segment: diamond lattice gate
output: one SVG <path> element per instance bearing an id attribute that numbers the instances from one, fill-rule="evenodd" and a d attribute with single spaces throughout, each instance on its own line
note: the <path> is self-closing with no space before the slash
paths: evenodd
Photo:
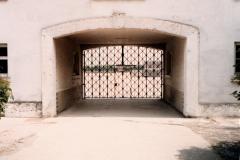
<path id="1" fill-rule="evenodd" d="M 90 99 L 97 98 L 141 98 L 163 99 L 164 79 L 164 53 L 163 49 L 152 47 L 146 47 L 131 45 L 119 46 L 115 46 L 107 46 L 95 48 L 87 49 L 83 51 L 83 72 L 84 82 L 83 86 L 84 94 L 84 98 Z"/>

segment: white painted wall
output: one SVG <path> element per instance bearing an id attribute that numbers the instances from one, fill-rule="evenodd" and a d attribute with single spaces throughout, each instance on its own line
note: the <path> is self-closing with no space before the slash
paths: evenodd
<path id="1" fill-rule="evenodd" d="M 61 39 L 57 39 L 53 42 L 55 43 L 56 59 L 56 69 L 57 87 L 56 85 L 57 92 L 60 92 L 72 88 L 73 83 L 72 79 L 73 71 L 73 53 L 75 49 L 74 41 L 71 40 L 66 38 L 59 38 Z"/>
<path id="2" fill-rule="evenodd" d="M 56 57 L 56 85 L 57 105 L 57 111 L 59 112 L 72 105 L 73 99 L 72 91 L 73 83 L 72 77 L 73 73 L 73 53 L 75 49 L 75 42 L 67 38 L 61 38 L 59 39 L 54 40 Z"/>
<path id="3" fill-rule="evenodd" d="M 235 2 L 233 6 L 233 8 L 232 12 L 234 16 L 233 18 L 233 22 L 234 24 L 233 23 L 234 29 L 233 28 L 234 39 L 236 41 L 240 41 L 240 20 L 239 16 L 240 6 L 240 0 L 234 0 Z"/>
<path id="4" fill-rule="evenodd" d="M 174 106 L 180 111 L 183 112 L 184 102 L 184 74 L 184 55 L 185 51 L 186 39 L 180 38 L 172 38 L 168 41 L 167 46 L 167 54 L 171 54 L 171 62 L 166 61 L 166 63 L 171 63 L 171 74 L 166 76 L 165 79 L 166 88 L 165 95 L 166 100 Z"/>
<path id="5" fill-rule="evenodd" d="M 78 101 L 81 97 L 81 76 L 83 75 L 73 75 L 73 60 L 74 62 L 73 55 L 77 52 L 79 52 L 79 45 L 73 40 L 68 37 L 62 37 L 64 38 L 59 38 L 54 40 L 56 56 L 56 85 L 57 105 L 57 111 L 60 112 L 69 107 L 76 101 Z"/>
<path id="6" fill-rule="evenodd" d="M 184 61 L 185 43 L 185 39 L 175 38 L 170 42 L 170 45 L 172 45 L 172 52 L 171 50 L 172 56 L 172 73 L 170 77 L 172 82 L 172 86 L 179 91 L 184 92 Z"/>
<path id="7" fill-rule="evenodd" d="M 115 12 L 122 12 L 129 16 L 138 17 L 147 17 L 163 19 L 181 22 L 198 27 L 200 31 L 200 76 L 199 81 L 200 85 L 199 92 L 199 99 L 201 103 L 229 103 L 236 102 L 229 94 L 237 88 L 229 82 L 234 70 L 233 66 L 234 62 L 234 41 L 240 41 L 240 23 L 239 16 L 240 4 L 239 0 L 185 0 L 181 1 L 175 0 L 154 0 L 132 1 L 112 1 L 74 0 L 54 0 L 50 1 L 46 0 L 39 1 L 35 0 L 9 0 L 0 2 L 0 24 L 1 28 L 0 33 L 0 43 L 8 43 L 9 49 L 9 76 L 12 83 L 13 93 L 16 101 L 41 101 L 41 37 L 41 30 L 46 27 L 56 24 L 77 19 L 97 17 L 110 16 Z"/>

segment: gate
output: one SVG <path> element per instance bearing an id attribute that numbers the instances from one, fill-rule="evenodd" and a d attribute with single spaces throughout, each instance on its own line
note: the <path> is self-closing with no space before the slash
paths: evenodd
<path id="1" fill-rule="evenodd" d="M 84 79 L 83 90 L 84 94 L 83 98 L 90 99 L 111 98 L 109 99 L 120 98 L 142 98 L 161 99 L 163 98 L 164 80 L 164 50 L 152 47 L 145 47 L 133 45 L 126 45 L 122 46 L 118 45 L 113 46 L 105 46 L 94 48 L 87 49 L 83 51 L 83 75 Z"/>

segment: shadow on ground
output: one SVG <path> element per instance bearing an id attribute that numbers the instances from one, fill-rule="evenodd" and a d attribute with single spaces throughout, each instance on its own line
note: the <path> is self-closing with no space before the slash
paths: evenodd
<path id="1" fill-rule="evenodd" d="M 160 100 L 150 100 L 146 99 L 140 100 L 136 100 L 132 99 L 128 100 L 119 100 L 121 99 L 111 100 L 94 99 L 92 100 L 84 100 L 78 103 L 73 105 L 73 106 L 59 114 L 60 117 L 158 117 L 163 118 L 161 117 L 168 118 L 182 118 L 182 115 L 178 112 L 172 107 L 164 102 Z"/>
<path id="2" fill-rule="evenodd" d="M 240 141 L 236 142 L 221 142 L 216 145 L 212 147 L 224 160 L 240 160 Z"/>
<path id="3" fill-rule="evenodd" d="M 212 146 L 212 149 L 211 151 L 210 147 L 209 149 L 193 147 L 188 149 L 181 150 L 179 151 L 180 153 L 176 156 L 180 159 L 178 160 L 220 160 L 220 157 L 221 157 L 222 160 L 240 160 L 240 141 L 238 142 L 221 142 L 214 146 Z M 218 158 L 212 151 L 213 149 L 219 156 Z"/>
<path id="4" fill-rule="evenodd" d="M 192 148 L 180 150 L 178 155 L 177 156 L 179 160 L 221 160 L 219 156 L 215 154 L 214 153 L 211 149 L 200 148 L 196 147 L 192 147 Z"/>

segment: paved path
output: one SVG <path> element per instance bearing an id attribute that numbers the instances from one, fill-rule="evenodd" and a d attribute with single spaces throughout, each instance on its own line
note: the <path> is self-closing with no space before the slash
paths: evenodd
<path id="1" fill-rule="evenodd" d="M 86 100 L 82 101 L 65 111 L 60 114 L 60 117 L 131 117 L 160 118 L 183 118 L 183 116 L 169 105 L 160 100 L 146 99 L 140 100 L 136 99 L 126 100 L 117 99 L 113 100 L 109 99 L 110 100 L 100 100 L 94 99 L 96 100 Z"/>
<path id="2" fill-rule="evenodd" d="M 200 136 L 196 134 L 191 130 L 183 125 L 183 122 L 190 120 L 179 117 L 162 118 L 160 117 L 136 117 L 132 116 L 124 117 L 117 116 L 99 117 L 86 116 L 70 117 L 63 115 L 57 118 L 39 119 L 13 119 L 3 118 L 0 122 L 0 160 L 219 160 L 219 157 L 209 149 L 209 144 Z"/>
<path id="3" fill-rule="evenodd" d="M 5 132 L 13 136 L 5 137 L 15 139 L 13 146 L 10 146 L 10 150 L 6 147 L 5 153 L 0 151 L 0 159 L 3 160 L 56 160 L 81 160 L 79 159 L 87 160 L 179 160 L 217 160 L 219 159 L 212 151 L 208 149 L 209 145 L 204 139 L 179 123 L 182 120 L 172 119 L 144 118 L 103 118 L 99 117 L 95 118 L 87 117 L 82 117 L 80 118 L 73 118 L 37 119 L 27 119 L 21 122 L 18 119 L 10 124 L 15 128 L 5 127 Z M 0 122 L 7 124 L 12 119 L 4 119 Z M 0 133 L 3 134 L 4 131 L 1 125 Z M 19 135 L 15 135 L 10 132 L 19 132 Z"/>

